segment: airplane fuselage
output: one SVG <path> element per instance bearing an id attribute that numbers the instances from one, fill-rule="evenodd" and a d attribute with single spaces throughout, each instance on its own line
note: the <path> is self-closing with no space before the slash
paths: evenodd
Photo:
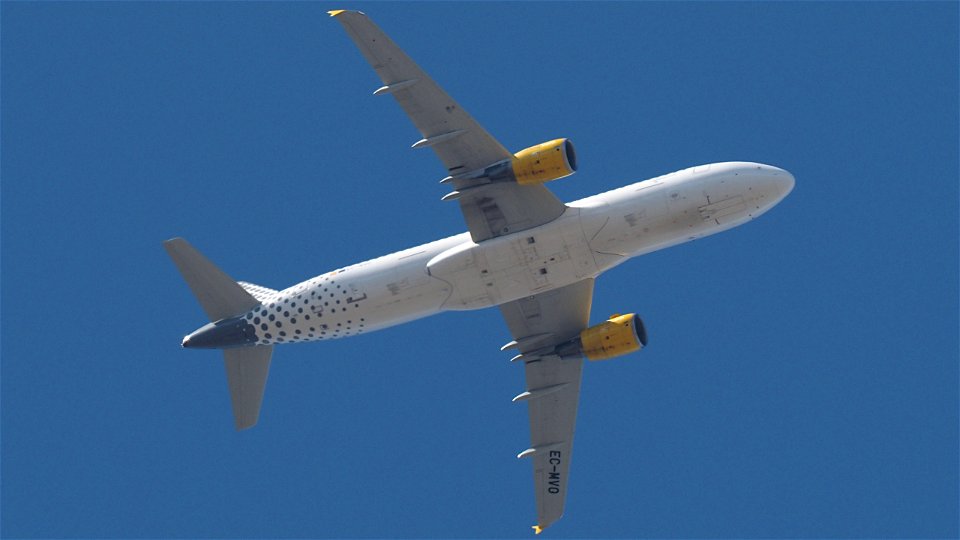
<path id="1" fill-rule="evenodd" d="M 511 341 L 502 347 L 519 352 L 511 359 L 524 364 L 525 389 L 512 400 L 527 403 L 530 422 L 530 445 L 516 456 L 532 460 L 537 517 L 534 533 L 539 533 L 563 516 L 584 360 L 606 360 L 641 350 L 647 343 L 647 332 L 637 313 L 621 314 L 591 325 L 594 278 L 633 257 L 713 234 L 752 220 L 773 207 L 793 189 L 794 177 L 783 169 L 752 162 L 715 163 L 686 169 L 564 204 L 544 184 L 576 173 L 578 158 L 570 139 L 556 138 L 512 153 L 491 135 L 361 11 L 333 10 L 328 13 L 339 21 L 382 83 L 373 95 L 391 95 L 414 124 L 421 137 L 411 148 L 431 148 L 448 174 L 439 182 L 451 190 L 441 200 L 457 202 L 468 232 L 334 270 L 280 291 L 234 280 L 181 237 L 162 243 L 211 322 L 183 339 L 184 348 L 222 348 L 236 429 L 248 429 L 257 423 L 275 345 L 340 338 L 372 332 L 445 311 L 475 310 L 499 305 Z"/>
<path id="2" fill-rule="evenodd" d="M 793 188 L 793 176 L 778 168 L 755 163 L 731 162 L 693 167 L 572 202 L 561 217 L 544 225 L 476 244 L 464 233 L 329 272 L 263 298 L 260 306 L 241 316 L 208 324 L 184 339 L 184 346 L 206 348 L 272 344 L 332 339 L 367 333 L 449 310 L 471 310 L 493 306 L 568 285 L 598 275 L 633 257 L 722 231 L 751 220 L 775 205 Z"/>

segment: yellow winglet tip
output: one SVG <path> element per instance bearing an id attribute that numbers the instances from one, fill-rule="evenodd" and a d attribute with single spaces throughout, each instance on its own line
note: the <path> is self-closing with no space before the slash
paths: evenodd
<path id="1" fill-rule="evenodd" d="M 341 10 L 331 10 L 327 12 L 331 17 L 335 17 L 344 12 L 348 10 L 339 9 Z"/>
<path id="2" fill-rule="evenodd" d="M 532 527 L 536 535 L 540 535 L 543 530 L 542 526 L 536 525 Z"/>

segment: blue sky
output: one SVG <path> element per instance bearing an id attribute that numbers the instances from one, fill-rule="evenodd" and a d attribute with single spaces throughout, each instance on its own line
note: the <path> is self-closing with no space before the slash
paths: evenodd
<path id="1" fill-rule="evenodd" d="M 441 202 L 443 168 L 430 152 L 408 149 L 420 137 L 393 101 L 369 95 L 380 83 L 327 9 L 344 7 L 364 10 L 507 147 L 516 150 L 560 136 L 573 138 L 581 170 L 549 186 L 566 201 L 697 164 L 738 159 L 785 167 L 798 179 L 794 193 L 763 218 L 726 233 L 643 257 L 606 273 L 596 285 L 593 321 L 615 312 L 638 311 L 646 320 L 651 346 L 639 354 L 586 366 L 566 515 L 544 535 L 565 537 L 956 537 L 958 530 L 958 3 L 170 3 L 128 2 L 81 3 L 3 2 L 2 7 L 2 536 L 12 537 L 526 537 L 535 520 L 530 463 L 513 458 L 528 442 L 526 409 L 509 401 L 523 388 L 522 371 L 497 347 L 510 338 L 497 310 L 446 314 L 358 338 L 277 348 L 259 426 L 234 432 L 220 354 L 179 348 L 181 337 L 207 321 L 159 243 L 183 235 L 235 278 L 280 288 L 338 267 L 464 230 L 457 206 Z"/>

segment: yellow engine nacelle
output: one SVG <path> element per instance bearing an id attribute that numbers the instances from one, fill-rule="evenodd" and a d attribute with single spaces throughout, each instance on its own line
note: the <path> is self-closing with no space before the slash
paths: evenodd
<path id="1" fill-rule="evenodd" d="M 614 315 L 605 322 L 581 331 L 580 338 L 582 353 L 591 361 L 610 359 L 639 350 L 648 342 L 645 328 L 640 317 L 633 313 L 624 315 Z"/>
<path id="2" fill-rule="evenodd" d="M 577 170 L 575 149 L 569 139 L 560 138 L 531 147 L 517 152 L 512 160 L 512 172 L 517 182 L 522 185 L 543 183 L 571 175 Z"/>

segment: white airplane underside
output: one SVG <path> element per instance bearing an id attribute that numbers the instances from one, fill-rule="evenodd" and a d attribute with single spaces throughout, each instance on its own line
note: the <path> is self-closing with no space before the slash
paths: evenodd
<path id="1" fill-rule="evenodd" d="M 506 150 L 360 11 L 332 11 L 383 82 L 376 95 L 391 94 L 424 137 L 412 147 L 431 147 L 448 171 L 442 182 L 452 190 L 442 199 L 459 203 L 469 232 L 323 274 L 280 291 L 231 279 L 179 237 L 163 243 L 212 322 L 183 338 L 183 347 L 223 349 L 237 429 L 256 424 L 274 345 L 339 338 L 371 332 L 449 310 L 469 310 L 499 306 L 513 339 L 501 350 L 515 349 L 514 360 L 525 363 L 526 390 L 513 400 L 528 402 L 532 444 L 517 457 L 530 457 L 533 463 L 538 533 L 561 517 L 564 509 L 583 359 L 604 360 L 641 349 L 647 342 L 646 330 L 636 314 L 616 315 L 596 326 L 588 326 L 595 277 L 632 257 L 726 230 L 756 218 L 782 200 L 794 187 L 794 176 L 780 168 L 749 162 L 716 163 L 682 170 L 567 204 L 558 200 L 542 183 L 575 173 L 576 157 L 569 139 L 557 139 L 513 154 Z"/>

